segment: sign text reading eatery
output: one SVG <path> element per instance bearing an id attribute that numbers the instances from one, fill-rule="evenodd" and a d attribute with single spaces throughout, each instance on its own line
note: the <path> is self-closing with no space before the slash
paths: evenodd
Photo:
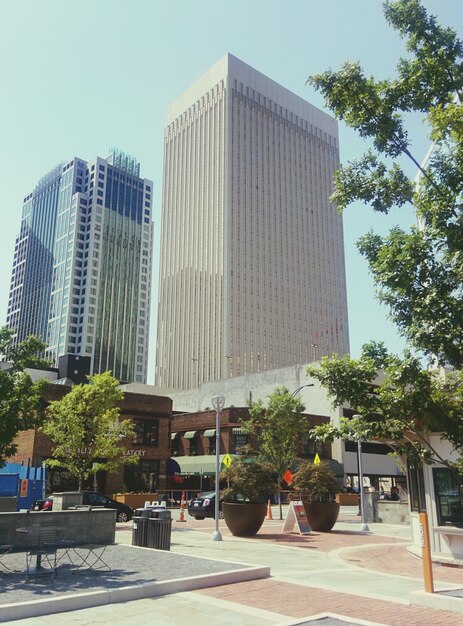
<path id="1" fill-rule="evenodd" d="M 127 449 L 123 452 L 123 456 L 138 456 L 142 457 L 144 456 L 146 451 L 145 450 Z"/>

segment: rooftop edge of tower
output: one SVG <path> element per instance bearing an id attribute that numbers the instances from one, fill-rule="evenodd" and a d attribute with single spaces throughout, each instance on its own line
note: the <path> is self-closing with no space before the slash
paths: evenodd
<path id="1" fill-rule="evenodd" d="M 230 53 L 227 53 L 222 57 L 167 107 L 165 120 L 166 126 L 172 122 L 218 83 L 223 80 L 226 86 L 232 85 L 231 80 L 235 80 L 269 98 L 278 105 L 288 110 L 333 136 L 338 138 L 337 121 L 331 116 L 267 76 Z"/>

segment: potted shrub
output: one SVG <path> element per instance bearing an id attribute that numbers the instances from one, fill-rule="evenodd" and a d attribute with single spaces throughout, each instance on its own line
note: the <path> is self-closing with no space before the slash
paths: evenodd
<path id="1" fill-rule="evenodd" d="M 229 468 L 224 471 L 220 477 L 227 481 L 228 487 L 222 491 L 222 509 L 225 522 L 232 534 L 236 536 L 252 536 L 256 534 L 262 525 L 266 515 L 268 494 L 275 488 L 274 475 L 271 466 L 246 457 L 233 460 Z"/>
<path id="2" fill-rule="evenodd" d="M 328 532 L 332 529 L 338 518 L 340 505 L 335 500 L 335 495 L 341 491 L 341 487 L 334 474 L 331 472 L 326 464 L 322 463 L 315 465 L 307 462 L 303 462 L 294 474 L 292 486 L 296 492 L 300 492 L 304 507 L 311 530 L 323 532 Z"/>

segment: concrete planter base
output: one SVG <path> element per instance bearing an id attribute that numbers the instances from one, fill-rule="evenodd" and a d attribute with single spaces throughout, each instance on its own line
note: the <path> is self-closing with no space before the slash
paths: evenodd
<path id="1" fill-rule="evenodd" d="M 334 526 L 338 518 L 340 506 L 337 502 L 313 502 L 304 500 L 303 503 L 309 525 L 311 530 L 321 532 L 329 532 Z"/>
<path id="2" fill-rule="evenodd" d="M 231 533 L 236 536 L 251 536 L 256 535 L 263 523 L 267 512 L 267 505 L 264 503 L 260 504 L 248 503 L 234 503 L 222 502 L 222 509 L 225 522 Z"/>

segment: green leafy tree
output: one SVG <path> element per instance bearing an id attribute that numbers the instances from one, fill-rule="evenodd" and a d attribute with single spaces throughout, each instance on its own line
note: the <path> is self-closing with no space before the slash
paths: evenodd
<path id="1" fill-rule="evenodd" d="M 379 79 L 366 75 L 358 63 L 346 63 L 340 71 L 328 71 L 310 78 L 311 84 L 323 94 L 327 104 L 334 114 L 370 143 L 370 147 L 362 157 L 341 167 L 336 175 L 333 199 L 341 210 L 357 200 L 368 204 L 376 211 L 385 213 L 408 204 L 415 208 L 419 224 L 407 230 L 395 227 L 384 237 L 369 231 L 358 243 L 377 285 L 379 298 L 388 305 L 392 318 L 412 349 L 438 362 L 463 367 L 463 196 L 463 111 L 461 99 L 463 91 L 463 45 L 453 30 L 440 26 L 434 16 L 429 15 L 419 0 L 396 0 L 383 3 L 386 20 L 404 38 L 408 55 L 398 61 L 395 77 L 388 79 Z M 453 463 L 441 457 L 430 444 L 428 432 L 439 432 L 459 453 L 463 452 L 462 374 L 454 372 L 444 378 L 423 369 L 420 360 L 408 350 L 402 358 L 389 354 L 382 344 L 365 345 L 360 359 L 340 358 L 324 359 L 319 369 L 311 367 L 307 371 L 326 387 L 336 406 L 346 402 L 363 418 L 342 421 L 340 428 L 325 424 L 315 430 L 319 438 L 331 439 L 335 436 L 386 440 L 399 454 L 426 462 L 438 461 L 461 473 L 462 462 Z M 407 128 L 410 114 L 424 116 L 433 148 L 425 162 L 414 151 Z"/>
<path id="2" fill-rule="evenodd" d="M 52 441 L 52 458 L 47 460 L 47 466 L 65 468 L 70 474 L 78 479 L 78 490 L 82 490 L 84 480 L 98 471 L 115 471 L 122 463 L 137 462 L 139 457 L 123 457 L 124 446 L 123 439 L 134 434 L 133 424 L 131 420 L 119 420 L 120 410 L 117 405 L 123 398 L 123 393 L 120 389 L 118 380 L 113 377 L 109 371 L 89 378 L 89 384 L 77 385 L 60 400 L 51 402 L 47 412 L 47 420 L 41 429 Z"/>
<path id="3" fill-rule="evenodd" d="M 298 398 L 291 395 L 287 388 L 276 388 L 274 392 L 268 396 L 268 402 L 266 407 L 260 400 L 251 404 L 249 410 L 249 418 L 241 423 L 247 432 L 256 436 L 259 442 L 258 455 L 259 460 L 270 465 L 278 476 L 278 501 L 280 509 L 280 519 L 282 519 L 281 490 L 281 481 L 285 472 L 296 460 L 300 443 L 301 434 L 308 431 L 308 424 L 307 419 L 303 414 L 305 407 Z"/>
<path id="4" fill-rule="evenodd" d="M 303 462 L 299 466 L 294 475 L 293 486 L 296 492 L 300 492 L 303 499 L 307 499 L 311 501 L 325 502 L 334 501 L 335 494 L 340 493 L 341 487 L 335 475 L 330 470 L 327 464 L 323 463 L 316 464 L 307 462 Z"/>
<path id="5" fill-rule="evenodd" d="M 444 376 L 437 371 L 423 371 L 420 359 L 407 352 L 403 358 L 388 353 L 383 344 L 372 342 L 363 346 L 360 358 L 354 360 L 348 356 L 328 358 L 323 358 L 319 366 L 308 366 L 307 373 L 318 380 L 327 390 L 334 407 L 348 403 L 360 417 L 341 419 L 340 425 L 324 424 L 313 429 L 312 437 L 325 441 L 332 441 L 337 438 L 356 440 L 360 439 L 385 441 L 400 458 L 404 457 L 419 463 L 442 463 L 458 474 L 463 475 L 463 460 L 452 461 L 441 456 L 433 446 L 428 435 L 432 432 L 440 432 L 441 439 L 449 442 L 454 449 L 463 456 L 463 373 L 455 370 Z"/>
<path id="6" fill-rule="evenodd" d="M 383 3 L 386 20 L 405 40 L 408 56 L 398 61 L 395 77 L 388 79 L 379 79 L 366 75 L 359 63 L 346 63 L 340 71 L 328 71 L 310 78 L 309 82 L 324 95 L 327 105 L 337 117 L 356 130 L 371 146 L 362 157 L 341 167 L 336 176 L 333 199 L 341 210 L 357 200 L 368 204 L 376 211 L 387 213 L 393 208 L 411 204 L 416 211 L 419 225 L 408 230 L 395 227 L 384 237 L 369 231 L 357 244 L 367 261 L 378 288 L 379 297 L 389 308 L 392 318 L 411 346 L 434 358 L 459 368 L 463 366 L 463 212 L 463 111 L 461 99 L 463 92 L 463 44 L 452 29 L 440 26 L 418 0 L 397 0 Z M 423 155 L 414 154 L 407 126 L 411 113 L 424 116 L 433 148 L 427 163 L 420 165 Z M 420 174 L 418 182 L 414 180 L 417 170 Z M 406 170 L 406 162 L 413 165 Z"/>
<path id="7" fill-rule="evenodd" d="M 17 445 L 14 441 L 19 432 L 31 429 L 39 425 L 43 417 L 42 406 L 42 395 L 47 383 L 44 379 L 34 383 L 29 375 L 24 369 L 28 367 L 39 368 L 49 364 L 38 355 L 44 352 L 46 346 L 37 336 L 31 336 L 16 345 L 13 340 L 14 331 L 3 326 L 0 330 L 0 353 L 5 361 L 0 369 L 0 467 L 4 466 L 7 459 L 16 453 Z"/>
<path id="8" fill-rule="evenodd" d="M 227 488 L 223 490 L 223 500 L 226 502 L 238 502 L 265 503 L 267 495 L 275 486 L 275 477 L 273 469 L 268 463 L 262 463 L 247 455 L 244 455 L 232 461 L 231 465 L 222 472 L 221 477 L 227 481 Z"/>

